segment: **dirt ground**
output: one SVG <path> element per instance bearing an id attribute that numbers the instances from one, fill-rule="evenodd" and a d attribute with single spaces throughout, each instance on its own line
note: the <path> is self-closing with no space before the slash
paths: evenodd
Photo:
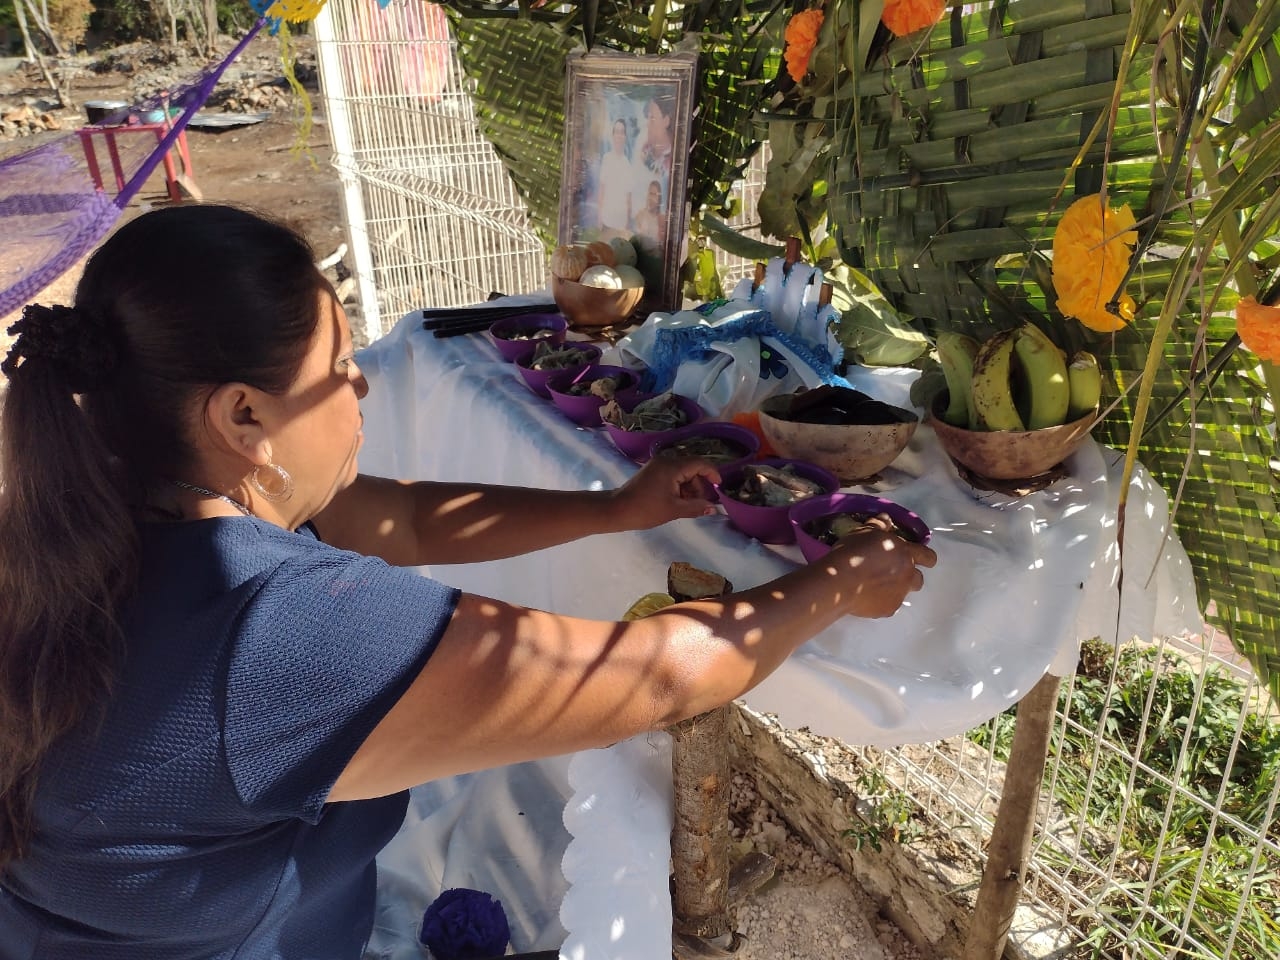
<path id="1" fill-rule="evenodd" d="M 225 202 L 253 208 L 289 223 L 309 240 L 318 261 L 331 257 L 346 240 L 339 185 L 319 99 L 313 46 L 307 38 L 295 38 L 299 76 L 315 101 L 315 121 L 304 154 L 295 151 L 301 129 L 283 82 L 278 40 L 260 36 L 232 66 L 208 104 L 209 111 L 271 112 L 264 122 L 217 131 L 189 128 L 190 174 L 203 202 Z M 776 856 L 781 868 L 777 877 L 741 906 L 737 927 L 746 937 L 738 960 L 828 960 L 836 956 L 881 960 L 919 960 L 921 954 L 895 926 L 880 916 L 877 905 L 857 885 L 809 848 L 755 792 L 749 777 L 735 781 L 735 846 L 760 850 Z M 189 55 L 176 58 L 143 44 L 80 57 L 72 87 L 74 101 L 121 100 L 132 101 L 192 78 L 206 62 Z M 50 95 L 34 65 L 0 73 L 0 116 L 48 117 L 57 127 L 12 136 L 19 123 L 6 123 L 0 156 L 11 156 L 51 137 L 67 136 L 87 121 L 82 107 L 51 109 L 45 102 Z M 122 215 L 120 223 L 169 200 L 162 172 L 158 170 Z M 34 298 L 40 303 L 70 303 L 79 272 L 78 267 L 66 273 Z M 8 349 L 6 330 L 18 314 L 0 318 L 0 357 Z M 340 285 L 342 265 L 330 268 L 329 277 Z M 226 38 L 222 47 L 229 52 L 233 42 Z"/>

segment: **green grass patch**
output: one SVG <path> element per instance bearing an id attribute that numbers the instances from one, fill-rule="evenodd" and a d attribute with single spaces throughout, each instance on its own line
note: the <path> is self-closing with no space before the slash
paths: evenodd
<path id="1" fill-rule="evenodd" d="M 1117 651 L 1096 642 L 1084 645 L 1078 674 L 1063 686 L 1044 788 L 1051 789 L 1058 816 L 1071 830 L 1056 830 L 1037 851 L 1039 860 L 1091 900 L 1092 908 L 1077 918 L 1094 957 L 1272 960 L 1280 955 L 1280 810 L 1276 810 L 1275 787 L 1280 771 L 1280 724 L 1248 697 L 1248 687 L 1225 666 L 1199 663 L 1153 647 L 1129 644 Z M 996 756 L 1007 761 L 1015 713 L 1011 710 L 968 735 L 984 747 L 994 742 Z"/>

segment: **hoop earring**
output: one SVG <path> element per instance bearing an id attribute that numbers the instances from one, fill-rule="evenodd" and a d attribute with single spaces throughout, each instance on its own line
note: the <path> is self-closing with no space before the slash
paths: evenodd
<path id="1" fill-rule="evenodd" d="M 277 464 L 269 462 L 264 466 L 260 465 L 256 466 L 249 478 L 250 485 L 265 499 L 272 502 L 278 502 L 286 500 L 292 495 L 294 484 L 292 477 L 284 468 Z M 265 483 L 259 472 L 265 470 L 271 472 Z"/>

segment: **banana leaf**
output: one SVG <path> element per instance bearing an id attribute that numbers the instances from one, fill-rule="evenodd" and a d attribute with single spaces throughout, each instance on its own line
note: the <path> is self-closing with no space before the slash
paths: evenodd
<path id="1" fill-rule="evenodd" d="M 1177 531 L 1192 560 L 1202 606 L 1280 694 L 1280 471 L 1275 438 L 1275 412 L 1280 376 L 1245 350 L 1225 350 L 1234 337 L 1233 301 L 1275 277 L 1280 243 L 1280 16 L 1275 2 L 1217 2 L 1183 5 L 1173 21 L 1163 3 L 1034 0 L 952 5 L 941 24 L 909 37 L 860 46 L 860 2 L 833 0 L 815 57 L 843 58 L 814 68 L 812 80 L 771 103 L 774 160 L 761 209 L 771 213 L 766 232 L 830 224 L 845 262 L 865 272 L 896 309 L 929 335 L 946 328 L 983 333 L 1037 314 L 1063 345 L 1093 349 L 1107 365 L 1110 392 L 1121 399 L 1095 435 L 1142 461 L 1175 500 Z M 1105 187 L 1112 207 L 1127 203 L 1139 216 L 1142 241 L 1127 288 L 1139 303 L 1139 318 L 1114 337 L 1095 334 L 1059 315 L 1043 261 L 1059 216 L 1071 200 Z M 826 205 L 807 204 L 807 189 L 822 184 Z M 1207 357 L 1223 354 L 1212 378 L 1203 375 Z"/>

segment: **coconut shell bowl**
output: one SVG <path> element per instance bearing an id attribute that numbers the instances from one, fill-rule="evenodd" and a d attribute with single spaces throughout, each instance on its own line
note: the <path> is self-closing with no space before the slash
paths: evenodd
<path id="1" fill-rule="evenodd" d="M 954 426 L 943 421 L 941 414 L 946 398 L 945 391 L 935 401 L 928 420 L 941 446 L 952 459 L 980 479 L 1003 481 L 1032 481 L 1052 475 L 1062 462 L 1074 453 L 1088 440 L 1097 420 L 1097 410 L 1065 424 L 1024 431 L 989 431 L 971 430 Z"/>
<path id="2" fill-rule="evenodd" d="M 759 409 L 760 430 L 779 456 L 813 463 L 833 473 L 845 484 L 868 480 L 874 477 L 900 455 L 915 434 L 919 421 L 914 411 L 884 403 L 858 391 L 845 388 L 824 386 L 793 394 L 768 398 Z"/>
<path id="3" fill-rule="evenodd" d="M 645 293 L 642 287 L 615 289 L 592 287 L 553 275 L 551 279 L 552 294 L 557 305 L 570 324 L 575 327 L 605 327 L 620 324 L 630 319 Z"/>

